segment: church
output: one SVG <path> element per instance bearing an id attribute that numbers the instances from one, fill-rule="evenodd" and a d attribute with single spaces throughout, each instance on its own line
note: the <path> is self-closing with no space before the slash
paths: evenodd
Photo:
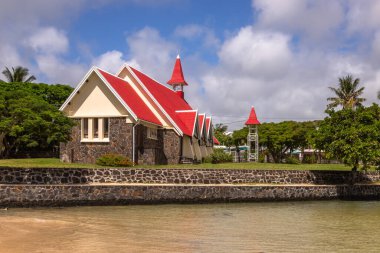
<path id="1" fill-rule="evenodd" d="M 126 156 L 135 164 L 164 164 L 197 163 L 212 153 L 214 141 L 212 119 L 204 113 L 200 113 L 197 109 L 193 109 L 185 99 L 184 87 L 188 86 L 183 74 L 181 59 L 177 56 L 171 78 L 167 83 L 169 87 L 160 83 L 137 69 L 125 64 L 118 73 L 113 74 L 96 67 L 92 67 L 61 107 L 60 110 L 76 122 L 71 133 L 71 140 L 66 143 L 61 143 L 60 150 L 61 161 L 83 163 L 95 163 L 96 159 L 105 154 L 111 153 Z"/>

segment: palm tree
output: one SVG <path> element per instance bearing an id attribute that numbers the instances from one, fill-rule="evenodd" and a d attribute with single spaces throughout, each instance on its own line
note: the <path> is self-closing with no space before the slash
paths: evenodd
<path id="1" fill-rule="evenodd" d="M 352 75 L 348 75 L 339 79 L 339 83 L 338 88 L 330 87 L 328 88 L 335 93 L 336 97 L 330 97 L 326 99 L 332 102 L 326 107 L 329 109 L 336 107 L 341 106 L 345 109 L 353 109 L 357 107 L 362 105 L 362 104 L 366 99 L 360 97 L 362 94 L 365 87 L 358 87 L 360 81 L 359 78 L 353 79 Z"/>
<path id="2" fill-rule="evenodd" d="M 8 82 L 17 82 L 28 83 L 32 82 L 37 79 L 32 75 L 28 77 L 29 73 L 29 70 L 26 68 L 19 66 L 15 67 L 17 68 L 12 67 L 12 71 L 7 67 L 4 68 L 6 69 L 2 72 L 6 78 Z M 3 82 L 5 81 L 1 80 L 0 81 L 4 81 Z"/>

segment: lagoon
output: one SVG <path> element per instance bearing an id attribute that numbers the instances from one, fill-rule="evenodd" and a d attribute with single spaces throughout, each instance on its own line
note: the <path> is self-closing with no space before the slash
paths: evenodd
<path id="1" fill-rule="evenodd" d="M 0 252 L 199 252 L 377 252 L 380 247 L 380 201 L 307 201 L 305 202 L 279 202 L 189 205 L 146 205 L 99 207 L 91 207 L 12 209 L 0 212 Z"/>

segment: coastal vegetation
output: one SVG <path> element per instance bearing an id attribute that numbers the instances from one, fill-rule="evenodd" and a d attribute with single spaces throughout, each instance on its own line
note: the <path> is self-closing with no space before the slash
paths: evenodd
<path id="1" fill-rule="evenodd" d="M 27 77 L 28 73 L 27 69 L 17 67 L 16 69 L 12 68 L 13 72 L 6 76 L 8 80 L 13 81 L 15 80 L 20 82 L 8 82 L 0 81 L 0 158 L 7 158 L 11 156 L 16 156 L 21 153 L 48 151 L 58 149 L 59 143 L 68 140 L 71 129 L 74 122 L 57 109 L 61 105 L 73 90 L 70 86 L 57 84 L 51 85 L 40 83 L 29 83 L 35 77 Z M 8 73 L 10 69 L 6 68 L 3 72 Z M 21 82 L 24 80 L 29 82 Z"/>
<path id="2" fill-rule="evenodd" d="M 340 161 L 356 170 L 360 167 L 365 170 L 372 166 L 380 167 L 380 107 L 376 104 L 366 107 L 362 104 L 366 99 L 362 97 L 365 87 L 359 87 L 360 78 L 354 78 L 351 74 L 338 79 L 337 87 L 329 87 L 335 96 L 327 98 L 328 104 L 325 112 L 328 116 L 321 120 L 300 122 L 290 121 L 286 121 L 275 123 L 264 123 L 258 126 L 259 132 L 259 138 L 260 156 L 262 161 L 264 156 L 269 157 L 275 163 L 294 163 L 298 162 L 305 163 L 320 162 L 322 158 L 326 160 L 335 160 Z M 215 127 L 215 136 L 226 146 L 236 146 L 244 144 L 248 131 L 247 127 L 234 131 L 232 135 L 226 135 L 227 126 L 220 124 Z M 314 150 L 314 154 L 306 156 L 302 155 L 300 161 L 291 156 L 295 150 L 302 153 L 306 149 Z"/>

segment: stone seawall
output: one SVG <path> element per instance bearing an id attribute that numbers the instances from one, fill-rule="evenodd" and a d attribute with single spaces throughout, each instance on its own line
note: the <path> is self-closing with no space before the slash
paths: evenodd
<path id="1" fill-rule="evenodd" d="M 261 201 L 308 200 L 341 199 L 373 199 L 380 200 L 380 173 L 376 171 L 367 173 L 344 171 L 297 171 L 263 170 L 190 169 L 159 169 L 125 168 L 92 169 L 36 168 L 31 169 L 15 168 L 0 168 L 0 207 L 58 206 L 87 205 L 114 205 L 144 203 L 148 204 L 159 203 L 191 203 L 214 202 Z"/>
<path id="2" fill-rule="evenodd" d="M 270 201 L 321 200 L 342 199 L 347 200 L 358 199 L 362 200 L 367 199 L 380 199 L 380 185 L 353 185 L 349 186 L 345 185 L 334 186 L 330 185 L 318 186 L 308 186 L 302 185 L 294 186 L 257 186 L 210 185 L 106 185 L 101 185 L 0 185 L 0 207 L 20 207 L 53 206 L 98 205 L 152 204 L 161 203 L 200 203 L 223 202 L 237 202 Z"/>
<path id="3" fill-rule="evenodd" d="M 58 168 L 33 168 L 29 169 L 21 168 L 8 168 L 0 167 L 0 184 L 78 184 L 101 183 L 120 183 L 181 184 L 249 184 L 253 183 L 268 184 L 344 184 L 380 182 L 380 171 L 366 172 L 336 171 L 303 171 L 281 170 L 250 170 L 220 169 L 157 169 L 135 168 L 108 168 L 104 169 Z"/>

